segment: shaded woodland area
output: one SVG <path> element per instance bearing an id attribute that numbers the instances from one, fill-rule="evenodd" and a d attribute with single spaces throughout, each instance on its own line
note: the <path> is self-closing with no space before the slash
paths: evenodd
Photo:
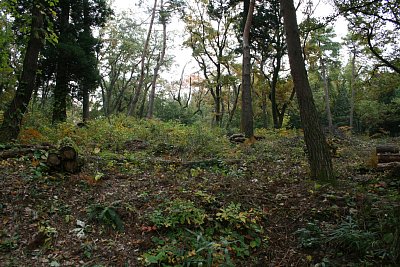
<path id="1" fill-rule="evenodd" d="M 121 11 L 105 0 L 2 0 L 0 7 L 0 266 L 397 266 L 400 259 L 400 58 L 398 45 L 400 5 L 396 0 L 333 0 L 327 2 L 282 0 L 264 1 L 258 0 L 196 1 L 170 0 L 138 1 L 133 11 Z M 335 22 L 339 19 L 347 21 L 347 35 L 341 39 L 336 37 Z M 318 16 L 322 5 L 332 11 L 324 17 Z M 191 58 L 184 58 L 185 51 L 191 51 Z"/>

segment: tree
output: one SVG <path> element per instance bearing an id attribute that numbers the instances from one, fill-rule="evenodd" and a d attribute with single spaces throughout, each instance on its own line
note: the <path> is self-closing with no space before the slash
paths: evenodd
<path id="1" fill-rule="evenodd" d="M 168 16 L 169 16 L 168 11 L 165 10 L 163 0 L 161 0 L 160 7 L 161 5 L 160 14 L 160 21 L 162 25 L 163 30 L 162 39 L 162 46 L 160 54 L 157 59 L 157 62 L 154 71 L 149 98 L 149 105 L 148 109 L 147 118 L 151 118 L 153 117 L 154 105 L 155 94 L 156 84 L 157 79 L 159 70 L 161 66 L 164 62 L 164 59 L 166 50 L 167 34 L 166 27 Z"/>
<path id="2" fill-rule="evenodd" d="M 331 109 L 331 77 L 335 67 L 339 66 L 338 60 L 340 45 L 338 42 L 333 41 L 335 34 L 332 27 L 326 26 L 314 19 L 310 18 L 302 24 L 307 28 L 315 28 L 310 33 L 304 49 L 304 52 L 307 57 L 307 62 L 309 63 L 310 67 L 309 71 L 317 73 L 318 80 L 322 80 L 322 86 L 324 90 L 324 96 L 326 119 L 328 123 L 328 128 L 331 134 L 333 131 L 333 121 Z"/>
<path id="3" fill-rule="evenodd" d="M 59 33 L 59 42 L 56 51 L 57 58 L 56 77 L 56 83 L 54 91 L 53 114 L 52 123 L 62 122 L 66 120 L 67 116 L 67 99 L 71 92 L 75 93 L 83 99 L 84 105 L 84 119 L 87 119 L 88 115 L 89 101 L 88 97 L 90 91 L 97 87 L 100 77 L 98 72 L 97 61 L 95 57 L 95 51 L 99 45 L 97 39 L 93 38 L 92 28 L 99 27 L 103 27 L 105 23 L 112 13 L 112 11 L 105 0 L 81 0 L 77 1 L 65 0 L 60 0 L 59 17 L 57 25 Z M 76 89 L 75 92 L 70 89 Z"/>
<path id="4" fill-rule="evenodd" d="M 148 48 L 150 41 L 155 15 L 156 14 L 157 0 L 154 0 L 154 5 L 152 10 L 151 17 L 147 34 L 147 36 L 142 54 L 141 62 L 140 75 L 137 87 L 136 86 L 134 94 L 130 101 L 128 108 L 128 113 L 127 113 L 130 117 L 134 113 L 143 86 L 145 75 L 145 60 L 148 53 Z"/>
<path id="5" fill-rule="evenodd" d="M 16 93 L 10 105 L 4 114 L 3 122 L 0 128 L 0 143 L 10 142 L 18 137 L 23 117 L 26 111 L 34 90 L 36 73 L 37 71 L 39 54 L 45 40 L 44 19 L 45 21 L 44 14 L 49 7 L 49 2 L 37 0 L 32 3 L 31 10 L 31 22 L 29 40 L 27 45 L 23 64 L 23 68 Z"/>
<path id="6" fill-rule="evenodd" d="M 400 52 L 398 40 L 398 37 L 400 29 L 400 12 L 398 0 L 370 0 L 366 1 L 362 0 L 335 0 L 334 2 L 339 12 L 344 15 L 351 25 L 351 29 L 361 37 L 361 39 L 366 41 L 365 44 L 371 53 L 380 63 L 380 67 L 384 66 L 389 68 L 399 74 L 400 74 Z"/>
<path id="7" fill-rule="evenodd" d="M 128 88 L 135 87 L 136 78 L 135 74 L 141 71 L 138 68 L 141 58 L 144 41 L 142 37 L 144 30 L 136 21 L 130 18 L 127 13 L 123 13 L 109 22 L 107 26 L 100 31 L 100 40 L 103 45 L 98 54 L 98 59 L 101 71 L 101 81 L 100 85 L 103 110 L 105 117 L 117 112 L 126 111 L 129 103 L 129 99 Z"/>
<path id="8" fill-rule="evenodd" d="M 312 178 L 325 181 L 329 181 L 334 179 L 332 162 L 328 146 L 319 121 L 306 71 L 304 60 L 302 56 L 302 50 L 300 40 L 299 31 L 296 18 L 296 11 L 294 5 L 293 0 L 280 0 L 282 10 L 283 14 L 290 67 L 299 104 L 301 120 L 304 132 L 304 137 L 308 152 L 308 157 Z"/>
<path id="9" fill-rule="evenodd" d="M 56 85 L 54 91 L 53 113 L 52 118 L 53 123 L 66 121 L 67 117 L 66 111 L 67 107 L 67 97 L 69 93 L 69 72 L 71 60 L 69 56 L 69 51 L 68 49 L 72 46 L 71 42 L 75 42 L 70 38 L 70 11 L 71 9 L 70 4 L 70 0 L 60 0 L 59 5 L 60 5 L 59 22 L 59 42 L 57 48 L 58 55 L 57 60 L 57 64 Z"/>
<path id="10" fill-rule="evenodd" d="M 250 42 L 250 30 L 252 22 L 255 3 L 255 0 L 251 0 L 243 33 L 243 52 L 242 75 L 242 100 L 241 123 L 242 130 L 245 134 L 246 138 L 254 138 L 253 125 L 253 110 L 252 106 L 251 85 L 251 65 Z"/>
<path id="11" fill-rule="evenodd" d="M 212 97 L 214 104 L 213 117 L 213 121 L 217 126 L 222 126 L 223 121 L 224 109 L 223 92 L 224 86 L 228 86 L 231 82 L 228 76 L 228 72 L 227 67 L 233 59 L 235 51 L 232 46 L 230 35 L 232 35 L 234 18 L 228 4 L 229 1 L 207 1 L 205 2 L 199 2 L 189 7 L 190 15 L 185 16 L 186 29 L 189 33 L 189 37 L 185 44 L 193 50 L 192 54 L 199 66 L 205 79 L 206 85 Z"/>

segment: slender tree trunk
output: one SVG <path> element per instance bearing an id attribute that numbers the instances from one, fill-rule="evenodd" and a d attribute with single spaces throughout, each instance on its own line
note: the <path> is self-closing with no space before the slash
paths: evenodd
<path id="1" fill-rule="evenodd" d="M 67 117 L 66 111 L 67 101 L 67 97 L 69 93 L 68 80 L 68 74 L 69 70 L 68 65 L 68 55 L 66 50 L 61 45 L 66 43 L 68 39 L 69 18 L 70 12 L 70 0 L 60 0 L 61 13 L 60 18 L 60 34 L 58 48 L 57 72 L 56 77 L 56 85 L 54 91 L 53 115 L 52 120 L 53 123 L 62 122 L 66 121 Z"/>
<path id="2" fill-rule="evenodd" d="M 275 130 L 276 129 L 280 128 L 279 117 L 279 113 L 276 98 L 276 90 L 279 77 L 279 73 L 281 68 L 281 60 L 282 56 L 280 51 L 278 51 L 275 60 L 276 60 L 276 64 L 273 71 L 271 85 L 271 98 L 272 114 L 274 126 Z"/>
<path id="3" fill-rule="evenodd" d="M 321 56 L 320 55 L 320 60 L 322 75 L 323 80 L 324 84 L 324 95 L 326 107 L 325 106 L 326 110 L 328 123 L 328 128 L 330 133 L 332 134 L 333 132 L 332 113 L 331 115 L 330 102 L 329 87 L 328 78 L 326 72 L 326 66 Z"/>
<path id="4" fill-rule="evenodd" d="M 237 105 L 240 93 L 240 89 L 241 85 L 237 86 L 235 84 L 234 89 L 234 96 L 233 105 L 231 111 L 229 112 L 229 116 L 228 120 L 227 127 L 228 128 L 232 122 L 234 116 L 237 108 Z"/>
<path id="5" fill-rule="evenodd" d="M 252 22 L 255 2 L 255 0 L 251 0 L 243 33 L 243 52 L 242 75 L 242 102 L 241 125 L 242 130 L 245 134 L 246 138 L 254 138 L 253 125 L 253 111 L 252 107 L 251 84 L 251 67 L 250 42 L 250 30 Z"/>
<path id="6" fill-rule="evenodd" d="M 264 128 L 268 128 L 268 120 L 267 97 L 267 86 L 264 86 L 261 88 L 262 92 L 262 100 L 261 98 L 262 104 L 262 120 L 263 126 Z"/>
<path id="7" fill-rule="evenodd" d="M 20 131 L 22 120 L 32 96 L 35 85 L 35 81 L 38 64 L 38 59 L 39 53 L 43 46 L 44 40 L 43 17 L 42 11 L 40 9 L 40 5 L 36 0 L 31 11 L 32 15 L 32 19 L 30 32 L 30 36 L 26 50 L 23 64 L 23 68 L 16 93 L 10 105 L 4 114 L 3 122 L 0 128 L 0 143 L 4 143 L 9 142 L 17 138 Z"/>
<path id="8" fill-rule="evenodd" d="M 160 66 L 164 63 L 164 59 L 166 48 L 167 35 L 166 30 L 166 20 L 163 8 L 163 0 L 161 0 L 160 5 L 161 3 L 160 17 L 161 15 L 160 21 L 161 19 L 163 30 L 163 38 L 162 49 L 161 54 L 158 59 L 154 71 L 152 83 L 149 98 L 149 105 L 148 109 L 147 118 L 151 119 L 153 117 L 154 103 L 155 96 L 156 82 L 158 77 L 158 73 Z"/>
<path id="9" fill-rule="evenodd" d="M 151 18 L 147 35 L 141 59 L 141 71 L 138 85 L 130 102 L 128 106 L 128 110 L 127 114 L 128 116 L 132 116 L 136 108 L 137 103 L 139 99 L 141 91 L 143 86 L 145 75 L 145 60 L 148 52 L 148 48 L 151 36 L 156 10 L 157 4 L 157 0 L 155 0 L 152 12 Z"/>
<path id="10" fill-rule="evenodd" d="M 87 122 L 90 118 L 90 111 L 89 107 L 90 107 L 89 91 L 89 87 L 88 85 L 84 85 L 82 89 L 83 89 L 83 102 L 82 100 L 83 107 L 83 111 L 82 116 L 83 122 Z"/>
<path id="11" fill-rule="evenodd" d="M 293 0 L 280 0 L 284 21 L 290 66 L 296 92 L 299 103 L 301 120 L 303 126 L 305 142 L 308 150 L 308 156 L 312 178 L 325 181 L 329 181 L 334 179 L 332 162 L 328 146 L 321 126 L 319 122 L 318 115 L 313 99 L 312 93 L 308 79 L 301 47 L 298 27 L 296 17 L 296 13 Z"/>
<path id="12" fill-rule="evenodd" d="M 278 111 L 278 118 L 279 128 L 282 128 L 283 124 L 284 117 L 288 106 L 293 99 L 295 95 L 295 88 L 293 88 L 290 96 L 288 101 L 283 104 L 281 109 L 282 110 Z"/>
<path id="13" fill-rule="evenodd" d="M 351 78 L 350 85 L 351 91 L 350 108 L 349 125 L 352 129 L 353 128 L 354 120 L 354 114 L 355 96 L 355 89 L 354 87 L 356 75 L 355 63 L 356 57 L 356 53 L 355 48 L 353 52 L 352 50 L 351 68 L 352 68 Z"/>

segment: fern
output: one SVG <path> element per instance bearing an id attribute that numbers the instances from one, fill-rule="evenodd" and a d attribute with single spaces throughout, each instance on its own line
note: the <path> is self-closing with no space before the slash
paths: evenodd
<path id="1" fill-rule="evenodd" d="M 88 210 L 89 219 L 92 220 L 97 221 L 106 225 L 110 226 L 118 231 L 123 231 L 124 229 L 124 224 L 122 220 L 115 207 L 111 205 L 109 206 L 105 206 L 98 204 L 89 207 Z"/>

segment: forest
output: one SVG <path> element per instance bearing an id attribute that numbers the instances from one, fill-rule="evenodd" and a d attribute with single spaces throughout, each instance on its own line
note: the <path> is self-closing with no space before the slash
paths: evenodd
<path id="1" fill-rule="evenodd" d="M 396 0 L 243 0 L 132 0 L 130 9 L 121 8 L 121 0 L 1 0 L 0 9 L 0 266 L 316 266 L 399 266 L 400 258 L 400 43 L 400 2 Z"/>

